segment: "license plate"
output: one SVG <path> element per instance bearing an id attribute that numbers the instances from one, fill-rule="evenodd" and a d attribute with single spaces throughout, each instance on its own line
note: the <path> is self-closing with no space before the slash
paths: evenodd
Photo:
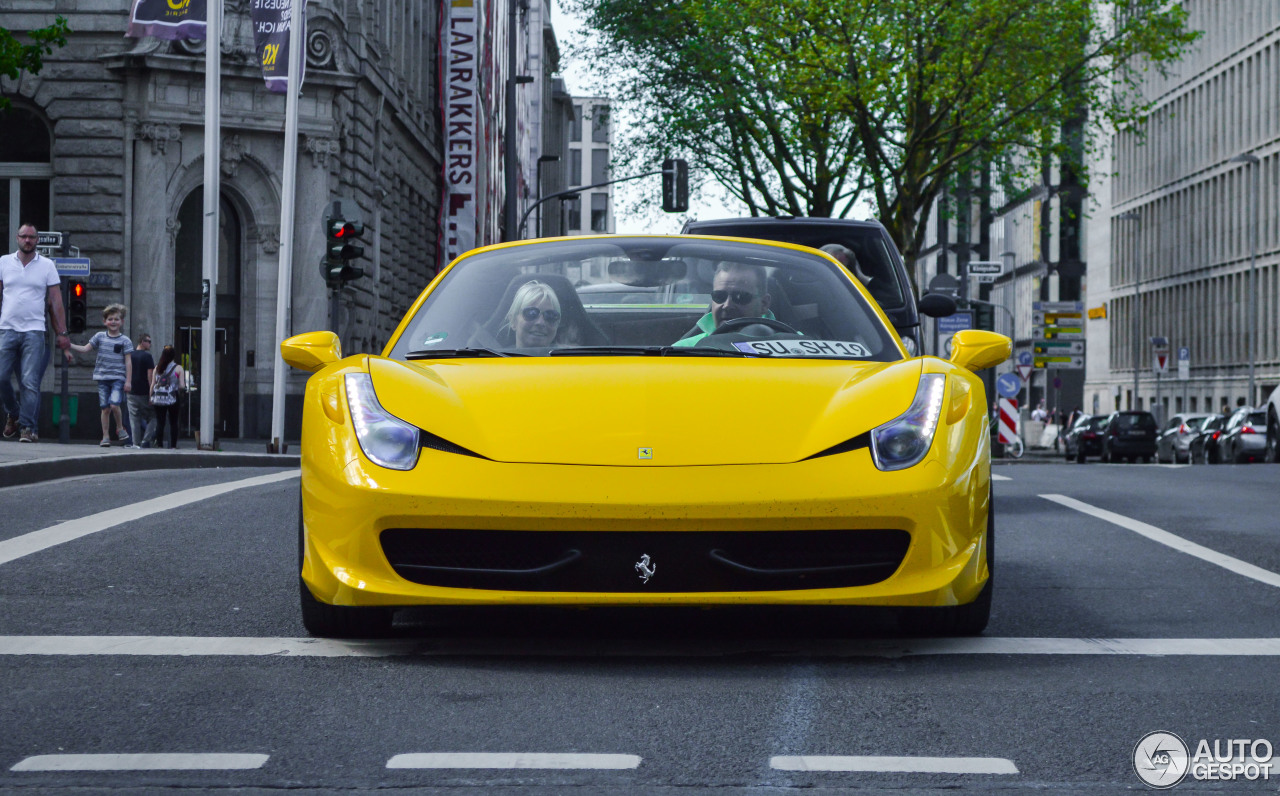
<path id="1" fill-rule="evenodd" d="M 1146 433 L 1142 431 L 1128 431 L 1127 434 L 1130 437 L 1141 437 L 1146 436 Z"/>
<path id="2" fill-rule="evenodd" d="M 870 350 L 862 344 L 855 342 L 808 339 L 790 339 L 786 340 L 764 340 L 733 343 L 734 347 L 745 354 L 761 356 L 838 357 L 851 357 L 864 358 L 872 356 Z"/>

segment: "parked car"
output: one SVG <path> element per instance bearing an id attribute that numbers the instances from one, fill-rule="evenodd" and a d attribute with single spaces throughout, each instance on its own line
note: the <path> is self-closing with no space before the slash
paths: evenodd
<path id="1" fill-rule="evenodd" d="M 1220 461 L 1230 463 L 1242 463 L 1262 461 L 1266 448 L 1266 414 L 1264 410 L 1252 407 L 1242 407 L 1232 414 L 1218 442 Z"/>
<path id="2" fill-rule="evenodd" d="M 1280 463 L 1280 385 L 1272 391 L 1265 407 L 1267 417 L 1266 450 L 1263 460 L 1269 463 Z"/>
<path id="3" fill-rule="evenodd" d="M 780 216 L 735 218 L 686 222 L 681 234 L 724 236 L 785 242 L 819 249 L 830 244 L 838 244 L 853 254 L 853 263 L 844 263 L 840 257 L 834 257 L 861 282 L 888 317 L 911 357 L 922 353 L 920 337 L 920 314 L 936 317 L 951 315 L 957 310 L 954 300 L 939 294 L 929 294 L 918 302 L 911 290 L 911 282 L 896 246 L 885 228 L 878 221 Z"/>
<path id="4" fill-rule="evenodd" d="M 1102 450 L 1103 436 L 1109 417 L 1104 415 L 1093 416 L 1083 415 L 1066 433 L 1063 438 L 1066 461 L 1074 460 L 1083 464 L 1088 456 L 1101 456 Z"/>
<path id="5" fill-rule="evenodd" d="M 1198 432 L 1190 440 L 1188 446 L 1189 455 L 1192 463 L 1210 464 L 1219 462 L 1219 448 L 1218 443 L 1230 415 L 1212 415 L 1203 421 Z"/>
<path id="6" fill-rule="evenodd" d="M 1213 415 L 1206 413 L 1178 413 L 1171 418 L 1157 438 L 1157 461 L 1161 463 L 1189 463 L 1189 444 L 1204 421 Z"/>
<path id="7" fill-rule="evenodd" d="M 1156 452 L 1156 439 L 1158 432 L 1158 426 L 1153 414 L 1145 411 L 1120 411 L 1112 414 L 1108 419 L 1103 438 L 1101 457 L 1103 462 L 1117 462 L 1122 458 L 1131 463 L 1140 458 L 1149 463 Z"/>

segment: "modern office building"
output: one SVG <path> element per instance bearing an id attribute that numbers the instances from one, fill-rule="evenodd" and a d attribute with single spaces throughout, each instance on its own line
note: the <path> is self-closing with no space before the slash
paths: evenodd
<path id="1" fill-rule="evenodd" d="M 613 127 L 610 111 L 610 99 L 601 97 L 573 97 L 574 114 L 569 137 L 567 183 L 569 187 L 592 185 L 611 180 L 610 162 Z M 583 235 L 615 232 L 613 205 L 614 190 L 612 185 L 582 191 L 577 200 L 564 203 L 565 229 L 569 235 Z"/>

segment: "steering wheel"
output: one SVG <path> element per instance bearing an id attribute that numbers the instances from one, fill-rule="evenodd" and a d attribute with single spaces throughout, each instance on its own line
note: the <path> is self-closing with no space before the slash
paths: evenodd
<path id="1" fill-rule="evenodd" d="M 764 325 L 777 332 L 799 334 L 796 329 L 779 320 L 761 317 L 742 317 L 728 320 L 708 334 L 715 335 L 738 332 L 748 327 L 756 325 Z"/>

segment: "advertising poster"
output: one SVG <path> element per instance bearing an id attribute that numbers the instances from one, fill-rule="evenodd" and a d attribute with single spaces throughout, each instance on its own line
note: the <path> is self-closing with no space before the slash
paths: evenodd
<path id="1" fill-rule="evenodd" d="M 202 40 L 206 38 L 206 0 L 134 0 L 130 15 L 130 21 L 126 35 L 130 37 L 152 37 L 171 40 L 186 39 Z"/>

